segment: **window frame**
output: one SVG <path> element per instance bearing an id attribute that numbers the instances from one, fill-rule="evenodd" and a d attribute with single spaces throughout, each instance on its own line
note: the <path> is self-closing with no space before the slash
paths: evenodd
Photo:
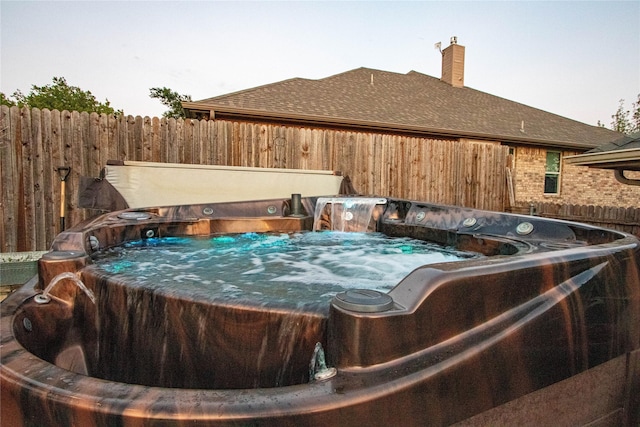
<path id="1" fill-rule="evenodd" d="M 545 170 L 543 188 L 544 195 L 554 196 L 555 195 L 560 195 L 561 182 L 562 164 L 562 152 L 555 150 L 547 150 L 545 157 Z M 549 154 L 553 154 L 557 154 L 557 171 L 550 170 L 549 158 Z M 555 192 L 547 192 L 547 180 L 551 178 L 555 178 Z"/>

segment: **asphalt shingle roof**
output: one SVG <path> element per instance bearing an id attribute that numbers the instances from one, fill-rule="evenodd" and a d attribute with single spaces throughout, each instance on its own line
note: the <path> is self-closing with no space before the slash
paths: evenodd
<path id="1" fill-rule="evenodd" d="M 589 153 L 605 152 L 621 150 L 634 149 L 640 149 L 640 132 L 638 132 L 633 134 L 624 136 L 609 143 L 604 144 L 594 149 L 589 151 Z"/>
<path id="2" fill-rule="evenodd" d="M 590 149 L 620 138 L 621 134 L 601 127 L 592 126 L 467 87 L 455 88 L 439 79 L 414 71 L 404 74 L 365 68 L 360 68 L 317 80 L 296 78 L 194 102 L 190 106 L 200 106 L 215 110 L 251 111 L 255 114 L 276 115 L 281 118 L 297 116 L 311 118 L 329 124 L 368 123 L 385 128 L 455 136 L 461 136 L 582 149 Z"/>

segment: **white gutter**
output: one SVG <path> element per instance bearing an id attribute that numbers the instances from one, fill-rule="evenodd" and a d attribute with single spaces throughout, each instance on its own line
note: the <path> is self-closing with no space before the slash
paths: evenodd
<path id="1" fill-rule="evenodd" d="M 624 172 L 630 170 L 640 170 L 640 148 L 615 150 L 593 153 L 589 153 L 565 157 L 564 160 L 569 164 L 580 166 L 586 166 L 604 169 L 613 169 L 616 180 L 624 184 L 640 186 L 640 179 L 631 179 L 624 176 Z"/>
<path id="2" fill-rule="evenodd" d="M 582 166 L 601 167 L 606 168 L 607 164 L 611 168 L 615 168 L 615 164 L 622 163 L 628 164 L 633 163 L 637 163 L 637 165 L 640 169 L 640 148 L 633 148 L 631 149 L 625 149 L 583 154 L 563 157 L 568 162 L 566 163 Z"/>

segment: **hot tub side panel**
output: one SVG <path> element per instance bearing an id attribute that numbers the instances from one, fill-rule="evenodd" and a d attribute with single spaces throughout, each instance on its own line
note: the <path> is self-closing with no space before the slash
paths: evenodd
<path id="1" fill-rule="evenodd" d="M 325 343 L 326 317 L 316 313 L 243 305 L 239 302 L 203 300 L 197 297 L 192 299 L 128 285 L 99 272 L 92 268 L 87 268 L 82 277 L 96 289 L 98 303 L 95 315 L 88 323 L 96 325 L 95 336 L 87 337 L 86 345 L 92 375 L 114 381 L 152 386 L 213 389 L 275 387 L 308 382 L 309 364 L 316 342 Z"/>

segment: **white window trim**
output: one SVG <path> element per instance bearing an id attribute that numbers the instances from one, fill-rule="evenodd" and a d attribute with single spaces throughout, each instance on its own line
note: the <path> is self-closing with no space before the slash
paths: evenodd
<path id="1" fill-rule="evenodd" d="M 562 151 L 550 150 L 545 150 L 545 169 L 543 187 L 543 194 L 549 196 L 560 196 L 561 186 L 562 164 Z M 547 153 L 558 153 L 559 157 L 558 172 L 551 172 L 547 171 L 547 163 L 546 165 L 547 157 Z M 545 191 L 546 189 L 544 184 L 546 183 L 546 179 L 548 175 L 557 175 L 557 187 L 556 192 L 551 192 L 549 193 Z"/>

